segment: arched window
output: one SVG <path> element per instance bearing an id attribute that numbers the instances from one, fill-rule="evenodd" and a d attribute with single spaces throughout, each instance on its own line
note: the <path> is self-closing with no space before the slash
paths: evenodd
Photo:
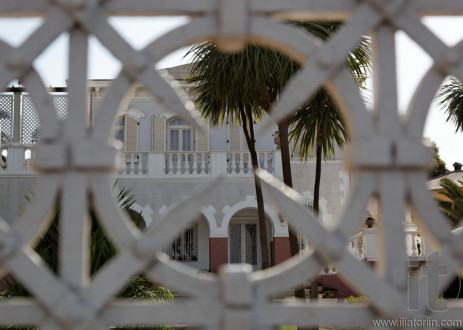
<path id="1" fill-rule="evenodd" d="M 168 124 L 167 136 L 168 146 L 168 151 L 180 151 L 180 152 L 193 150 L 193 130 L 191 125 L 186 121 L 182 119 L 177 118 L 169 121 Z"/>

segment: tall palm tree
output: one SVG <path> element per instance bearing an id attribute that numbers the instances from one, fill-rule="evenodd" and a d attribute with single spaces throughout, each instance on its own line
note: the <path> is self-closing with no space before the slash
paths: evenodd
<path id="1" fill-rule="evenodd" d="M 268 75 L 263 73 L 261 69 L 264 50 L 254 45 L 248 45 L 242 53 L 234 54 L 226 54 L 218 51 L 216 45 L 208 42 L 192 48 L 190 52 L 193 56 L 193 63 L 191 67 L 191 76 L 188 80 L 193 86 L 190 91 L 203 117 L 209 120 L 212 126 L 221 126 L 226 121 L 239 124 L 242 128 L 250 154 L 253 171 L 259 167 L 255 143 L 254 122 L 262 118 L 263 110 L 259 105 L 258 101 L 266 97 L 256 86 L 260 86 Z M 270 267 L 270 250 L 267 235 L 267 226 L 260 180 L 255 175 L 255 187 L 258 213 L 263 269 Z"/>
<path id="2" fill-rule="evenodd" d="M 321 177 L 321 164 L 322 156 L 325 160 L 330 156 L 334 156 L 336 145 L 342 150 L 348 139 L 348 133 L 342 116 L 336 104 L 325 89 L 322 89 L 312 98 L 313 99 L 294 115 L 294 124 L 291 133 L 291 139 L 296 142 L 300 141 L 300 156 L 306 159 L 310 156 L 313 156 L 315 150 L 316 166 L 316 171 L 314 189 L 314 193 L 313 210 L 317 215 L 319 211 L 319 193 Z"/>
<path id="3" fill-rule="evenodd" d="M 291 139 L 295 141 L 300 141 L 300 156 L 306 159 L 313 154 L 315 148 L 316 161 L 316 165 L 314 189 L 313 208 L 314 214 L 319 215 L 319 204 L 321 173 L 321 165 L 322 155 L 325 159 L 335 154 L 335 146 L 342 148 L 345 144 L 348 138 L 348 134 L 342 117 L 335 103 L 328 93 L 325 89 L 321 89 L 312 99 L 310 102 L 303 107 L 295 114 L 293 127 L 291 133 Z M 317 284 L 315 279 L 311 281 L 310 290 L 310 300 L 317 300 Z"/>
<path id="4" fill-rule="evenodd" d="M 446 216 L 452 226 L 456 227 L 460 222 L 463 217 L 463 193 L 462 188 L 458 184 L 451 180 L 447 178 L 440 179 L 440 185 L 442 186 L 443 190 L 439 192 L 439 193 L 447 198 L 443 200 L 438 199 L 438 206 L 443 212 Z M 463 187 L 463 180 L 458 180 L 458 181 Z"/>
<path id="5" fill-rule="evenodd" d="M 456 128 L 456 132 L 463 131 L 463 85 L 456 78 L 452 77 L 449 82 L 442 86 L 439 93 L 437 97 L 439 104 L 444 110 L 447 116 L 446 121 L 455 124 Z"/>
<path id="6" fill-rule="evenodd" d="M 316 164 L 314 188 L 313 211 L 317 216 L 319 213 L 319 203 L 321 176 L 321 162 L 322 158 L 327 159 L 330 155 L 334 157 L 336 145 L 342 150 L 348 139 L 348 132 L 343 118 L 334 100 L 325 88 L 321 88 L 309 101 L 295 113 L 292 122 L 292 128 L 290 136 L 295 146 L 300 142 L 300 156 L 306 159 L 314 154 L 315 149 Z M 370 42 L 368 38 L 363 38 L 361 42 L 355 50 L 347 55 L 346 66 L 352 73 L 354 77 L 359 83 L 359 88 L 363 88 L 362 85 L 370 71 Z M 310 300 L 317 300 L 317 282 L 312 279 L 310 289 Z M 335 23 L 330 28 L 331 35 L 340 28 L 341 24 Z M 300 297 L 302 294 L 296 291 L 296 296 Z M 291 254 L 294 255 L 293 247 Z"/>
<path id="7" fill-rule="evenodd" d="M 271 49 L 256 45 L 248 45 L 243 52 L 231 54 L 224 54 L 219 52 L 214 44 L 208 42 L 195 47 L 188 53 L 193 55 L 192 77 L 187 80 L 191 83 L 196 84 L 192 91 L 198 106 L 204 117 L 212 119 L 211 123 L 221 125 L 227 116 L 233 118 L 242 123 L 244 117 L 239 112 L 240 105 L 253 110 L 249 112 L 257 117 L 262 116 L 262 110 L 268 113 L 286 83 L 300 68 L 299 64 L 284 55 Z M 288 132 L 292 117 L 283 120 L 278 123 L 282 162 L 283 178 L 285 184 L 292 187 L 292 180 L 290 162 L 289 137 Z M 356 77 L 365 77 L 368 70 L 370 59 L 369 40 L 365 38 L 354 52 L 348 55 L 347 62 L 349 67 Z M 302 23 L 292 23 L 322 40 L 327 39 L 341 26 L 340 22 L 331 21 L 319 23 L 308 22 Z M 297 254 L 299 250 L 297 235 L 290 231 L 291 256 Z M 250 135 L 244 130 L 247 142 Z M 212 114 L 217 111 L 222 114 Z M 248 143 L 248 149 L 253 149 Z M 248 126 L 252 128 L 252 121 Z M 250 139 L 251 145 L 254 139 Z M 248 113 L 244 111 L 244 116 Z"/>

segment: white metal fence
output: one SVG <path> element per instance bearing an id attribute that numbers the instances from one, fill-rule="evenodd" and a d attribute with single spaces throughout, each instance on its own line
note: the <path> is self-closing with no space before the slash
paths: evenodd
<path id="1" fill-rule="evenodd" d="M 404 307 L 409 297 L 405 236 L 401 220 L 408 205 L 415 210 L 428 237 L 440 249 L 439 265 L 448 270 L 441 282 L 448 282 L 463 265 L 463 238 L 452 232 L 437 210 L 426 188 L 426 171 L 432 154 L 421 142 L 426 115 L 434 95 L 447 74 L 463 80 L 462 42 L 449 48 L 422 24 L 420 18 L 425 15 L 463 15 L 463 0 L 172 0 L 168 1 L 126 0 L 1 0 L 0 16 L 41 16 L 45 20 L 24 43 L 16 48 L 0 41 L 0 83 L 4 86 L 16 78 L 21 78 L 34 101 L 41 123 L 41 138 L 36 151 L 36 170 L 40 172 L 35 201 L 22 217 L 9 226 L 4 220 L 0 224 L 0 276 L 10 273 L 26 285 L 34 298 L 11 299 L 0 305 L 0 324 L 32 324 L 44 329 L 104 329 L 112 325 L 157 324 L 184 324 L 214 329 L 266 329 L 285 324 L 369 327 L 373 318 L 397 319 L 403 317 L 431 316 L 437 320 L 462 320 L 463 303 L 448 303 L 445 313 L 436 312 L 426 295 L 418 295 L 414 311 Z M 314 220 L 308 223 L 306 210 L 291 198 L 296 196 L 270 176 L 261 173 L 266 193 L 280 211 L 314 245 L 314 252 L 289 261 L 269 271 L 252 273 L 246 266 L 230 266 L 217 275 L 200 274 L 170 263 L 166 256 L 157 254 L 191 218 L 214 191 L 215 184 L 167 212 L 150 232 L 141 234 L 118 209 L 112 197 L 110 175 L 115 169 L 115 150 L 108 142 L 117 108 L 132 83 L 138 80 L 166 106 L 193 123 L 196 114 L 155 70 L 153 64 L 176 49 L 211 37 L 224 49 L 235 50 L 249 40 L 267 44 L 291 56 L 303 65 L 302 72 L 291 81 L 275 107 L 269 123 L 284 117 L 298 107 L 323 84 L 335 95 L 347 118 L 353 136 L 347 163 L 357 174 L 351 197 L 337 227 L 329 232 Z M 295 286 L 318 273 L 324 264 L 332 264 L 352 288 L 368 297 L 368 302 L 361 305 L 314 303 L 273 304 L 270 298 L 273 294 Z M 32 65 L 40 53 L 64 31 L 69 31 L 69 111 L 63 127 L 59 122 L 50 96 Z M 416 91 L 406 117 L 400 118 L 397 107 L 394 34 L 401 29 L 427 52 L 434 62 Z M 90 36 L 96 37 L 121 63 L 123 68 L 104 100 L 92 127 L 88 129 L 85 115 L 88 42 Z M 119 15 L 186 15 L 192 17 L 189 23 L 166 34 L 139 51 L 132 48 L 108 23 L 108 17 Z M 358 261 L 346 248 L 349 238 L 357 231 L 369 199 L 377 195 L 381 206 L 381 272 L 376 272 Z M 375 66 L 375 114 L 367 111 L 354 81 L 343 68 L 345 56 L 366 33 L 372 35 Z M 191 298 L 181 304 L 142 304 L 113 298 L 133 275 L 142 272 L 172 289 L 186 293 Z M 85 218 L 90 202 L 96 210 L 108 235 L 117 248 L 118 254 L 105 268 L 90 278 L 88 266 L 88 235 Z M 53 274 L 39 259 L 33 248 L 51 221 L 49 214 L 58 198 L 61 205 L 59 274 Z M 326 44 L 320 44 L 281 22 L 285 19 L 312 20 L 335 17 L 347 22 Z M 428 286 L 427 276 L 421 276 L 415 287 L 423 293 Z"/>

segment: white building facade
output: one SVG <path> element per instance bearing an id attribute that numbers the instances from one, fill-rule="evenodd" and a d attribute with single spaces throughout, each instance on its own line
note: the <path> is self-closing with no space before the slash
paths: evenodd
<path id="1" fill-rule="evenodd" d="M 119 115 L 114 125 L 114 142 L 120 146 L 120 171 L 113 176 L 119 186 L 132 189 L 136 199 L 133 209 L 141 213 L 147 226 L 154 224 L 169 207 L 204 187 L 218 176 L 223 176 L 225 181 L 223 187 L 208 204 L 203 207 L 199 216 L 192 215 L 191 226 L 178 236 L 165 250 L 172 258 L 200 270 L 216 271 L 222 263 L 250 262 L 256 270 L 261 267 L 261 261 L 255 192 L 250 160 L 242 130 L 235 123 L 227 122 L 221 127 L 211 127 L 205 123 L 203 132 L 158 103 L 143 86 L 134 85 L 119 110 Z M 11 223 L 20 214 L 20 206 L 24 206 L 27 191 L 34 188 L 36 177 L 32 166 L 34 159 L 34 145 L 40 137 L 40 124 L 30 96 L 20 88 L 13 88 L 0 96 L 4 116 L 0 120 L 2 135 L 1 149 L 3 158 L 0 174 L 0 206 L 4 219 Z M 321 221 L 328 226 L 335 222 L 350 189 L 350 175 L 344 170 L 341 158 L 323 162 L 321 196 Z M 265 212 L 267 217 L 273 264 L 277 264 L 287 259 L 290 255 L 287 223 L 271 205 L 265 204 Z M 282 178 L 281 156 L 272 134 L 278 128 L 274 129 L 256 141 L 260 166 L 277 177 Z M 292 165 L 294 188 L 306 198 L 305 203 L 310 206 L 313 199 L 313 179 L 315 171 L 314 160 L 300 161 L 296 152 Z M 111 82 L 107 80 L 90 80 L 88 84 L 88 118 L 94 118 Z M 50 91 L 59 118 L 64 119 L 67 115 L 67 96 L 65 88 L 55 88 Z M 169 69 L 171 82 L 181 83 L 188 71 L 183 66 Z"/>

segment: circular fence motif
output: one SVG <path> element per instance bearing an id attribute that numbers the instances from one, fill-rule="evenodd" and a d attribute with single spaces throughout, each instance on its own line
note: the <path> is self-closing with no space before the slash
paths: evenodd
<path id="1" fill-rule="evenodd" d="M 18 49 L 0 42 L 0 84 L 5 85 L 14 78 L 21 78 L 30 93 L 42 125 L 37 151 L 36 169 L 40 174 L 36 188 L 40 193 L 25 214 L 10 226 L 0 218 L 0 275 L 11 273 L 27 286 L 35 298 L 15 300 L 0 305 L 0 324 L 32 324 L 44 329 L 105 329 L 111 325 L 156 324 L 185 324 L 213 329 L 263 329 L 286 324 L 370 327 L 372 318 L 401 318 L 414 317 L 396 299 L 407 300 L 407 266 L 397 268 L 406 255 L 402 218 L 408 203 L 422 220 L 421 225 L 440 246 L 443 267 L 463 269 L 463 239 L 453 234 L 435 207 L 426 187 L 426 171 L 430 161 L 430 151 L 420 142 L 425 120 L 434 93 L 448 74 L 463 80 L 462 46 L 447 47 L 420 22 L 420 15 L 427 13 L 463 15 L 463 3 L 456 1 L 363 0 L 307 1 L 211 0 L 155 2 L 139 1 L 56 0 L 12 1 L 0 2 L 0 15 L 26 16 L 31 13 L 45 16 L 44 22 Z M 200 275 L 157 254 L 209 199 L 220 184 L 220 180 L 171 209 L 146 233 L 141 233 L 118 208 L 111 191 L 111 173 L 115 168 L 116 149 L 108 142 L 118 106 L 133 83 L 138 80 L 165 106 L 192 123 L 199 125 L 198 114 L 185 95 L 173 89 L 154 68 L 154 64 L 167 54 L 181 47 L 213 38 L 223 50 L 235 51 L 250 41 L 272 46 L 303 64 L 302 72 L 291 80 L 267 122 L 278 121 L 294 111 L 323 85 L 336 97 L 347 119 L 353 136 L 347 163 L 357 176 L 353 191 L 338 226 L 332 230 L 325 229 L 299 205 L 297 193 L 266 173 L 259 172 L 267 196 L 295 228 L 309 238 L 315 247 L 312 254 L 294 258 L 273 269 L 254 273 L 246 266 L 228 265 L 217 275 Z M 368 303 L 359 306 L 332 304 L 272 304 L 270 296 L 315 275 L 325 264 L 334 264 L 351 286 L 368 297 Z M 435 63 L 417 90 L 406 121 L 402 122 L 397 110 L 394 37 L 396 29 L 404 31 L 430 54 Z M 106 95 L 93 126 L 89 129 L 85 123 L 88 36 L 95 36 L 121 63 L 123 68 Z M 67 30 L 70 35 L 69 85 L 68 114 L 56 113 L 53 100 L 32 66 L 34 60 L 58 36 Z M 156 40 L 139 52 L 135 50 L 108 24 L 107 15 L 136 15 L 178 14 L 192 16 L 192 21 Z M 383 273 L 379 274 L 353 257 L 345 247 L 359 225 L 370 199 L 375 196 L 381 201 Z M 366 33 L 372 34 L 378 96 L 375 100 L 375 114 L 367 111 L 353 79 L 344 69 L 345 57 Z M 181 304 L 141 304 L 113 299 L 131 277 L 145 272 L 155 280 L 190 295 L 188 302 Z M 106 233 L 118 250 L 116 257 L 93 277 L 89 276 L 86 219 L 90 203 L 98 214 Z M 51 223 L 50 213 L 58 199 L 61 206 L 60 270 L 55 275 L 41 262 L 32 248 Z M 347 19 L 345 24 L 326 44 L 320 44 L 275 19 L 325 19 L 333 15 Z M 435 314 L 425 298 L 416 300 L 421 315 L 462 320 L 462 305 L 451 306 L 446 316 Z M 426 288 L 425 277 L 417 280 L 417 289 Z M 451 281 L 454 270 L 444 281 Z"/>

